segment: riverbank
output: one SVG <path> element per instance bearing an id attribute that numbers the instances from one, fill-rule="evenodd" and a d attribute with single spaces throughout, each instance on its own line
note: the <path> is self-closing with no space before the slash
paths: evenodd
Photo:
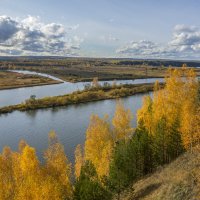
<path id="1" fill-rule="evenodd" d="M 87 90 L 73 92 L 73 93 L 65 95 L 52 97 L 47 97 L 40 99 L 29 99 L 27 100 L 23 103 L 15 105 L 8 106 L 0 108 L 0 114 L 6 113 L 10 113 L 14 111 L 23 111 L 39 109 L 55 107 L 64 106 L 75 104 L 90 102 L 104 100 L 109 99 L 113 99 L 130 96 L 135 95 L 133 94 L 146 93 L 152 91 L 154 87 L 153 83 L 149 84 L 138 84 L 136 85 L 130 84 L 114 86 L 109 86 L 92 88 Z M 161 84 L 162 88 L 163 84 Z"/>
<path id="2" fill-rule="evenodd" d="M 29 87 L 42 86 L 50 85 L 61 84 L 62 82 L 52 80 L 51 82 L 47 83 L 41 83 L 26 85 L 19 85 L 13 86 L 15 85 L 11 86 L 5 86 L 0 88 L 0 90 L 8 90 L 20 88 L 25 88 Z"/>
<path id="3" fill-rule="evenodd" d="M 131 77 L 133 78 L 122 76 L 124 77 L 107 77 L 109 78 L 102 77 L 98 78 L 98 81 L 105 81 L 103 82 L 110 81 L 114 81 L 112 82 L 119 81 L 133 81 L 137 79 L 151 79 L 156 78 L 160 79 L 161 78 L 166 78 L 163 76 L 152 76 L 148 77 L 142 76 L 137 76 Z M 95 77 L 83 78 L 78 78 L 74 79 L 70 77 L 62 76 L 56 76 L 58 78 L 63 80 L 64 81 L 72 83 L 88 82 L 92 82 L 93 81 Z M 54 73 L 54 75 L 52 74 L 54 77 L 55 75 Z"/>
<path id="4" fill-rule="evenodd" d="M 63 83 L 61 81 L 53 80 L 49 78 L 40 76 L 38 75 L 31 75 L 19 73 L 17 73 L 9 71 L 0 71 L 0 90 L 14 89 L 19 88 L 29 87 L 47 85 Z"/>

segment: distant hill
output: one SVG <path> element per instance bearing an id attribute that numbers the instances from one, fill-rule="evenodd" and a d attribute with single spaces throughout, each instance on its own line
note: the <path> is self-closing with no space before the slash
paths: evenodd
<path id="1" fill-rule="evenodd" d="M 154 173 L 133 184 L 130 190 L 125 191 L 121 196 L 120 200 L 200 200 L 200 148 L 196 148 L 193 153 L 187 152 L 181 156 L 176 160 L 170 164 L 158 170 Z"/>

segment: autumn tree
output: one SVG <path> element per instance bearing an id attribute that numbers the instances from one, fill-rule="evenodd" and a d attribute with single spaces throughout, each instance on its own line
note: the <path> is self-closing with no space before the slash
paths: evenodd
<path id="1" fill-rule="evenodd" d="M 103 119 L 100 118 L 96 115 L 92 115 L 91 118 L 89 126 L 86 132 L 85 151 L 85 160 L 87 160 L 91 161 L 96 169 L 97 173 L 100 177 L 106 175 L 108 175 L 110 161 L 112 152 L 113 142 L 112 132 L 108 121 L 108 117 L 104 117 Z"/>
<path id="2" fill-rule="evenodd" d="M 3 199 L 8 200 L 13 198 L 15 193 L 15 183 L 14 176 L 13 172 L 12 167 L 13 162 L 12 157 L 13 154 L 10 148 L 8 147 L 4 147 L 2 155 L 0 155 L 0 199 L 5 200 Z"/>
<path id="3" fill-rule="evenodd" d="M 45 161 L 45 170 L 47 174 L 51 176 L 54 180 L 58 182 L 59 191 L 61 192 L 61 198 L 68 199 L 70 199 L 72 196 L 72 186 L 70 181 L 71 171 L 71 165 L 68 160 L 66 156 L 64 151 L 64 147 L 58 142 L 58 139 L 54 131 L 51 131 L 49 134 L 49 146 L 44 155 Z"/>
<path id="4" fill-rule="evenodd" d="M 5 147 L 2 154 L 0 154 L 0 199 L 5 200 L 18 200 L 25 199 L 30 200 L 41 199 L 45 200 L 54 199 L 58 200 L 61 199 L 72 199 L 72 187 L 70 181 L 70 165 L 65 155 L 63 146 L 59 143 L 55 133 L 51 131 L 49 138 L 49 147 L 45 153 L 45 163 L 41 164 L 36 156 L 36 152 L 34 148 L 29 146 L 24 140 L 21 140 L 19 144 L 19 152 L 12 152 L 9 147 Z"/>
<path id="5" fill-rule="evenodd" d="M 196 75 L 193 69 L 188 69 L 185 73 L 183 94 L 184 98 L 182 102 L 181 119 L 181 127 L 180 127 L 185 148 L 192 150 L 193 144 L 194 146 L 199 136 L 196 133 L 195 126 L 197 117 L 199 114 L 198 109 L 198 87 L 199 87 Z"/>
<path id="6" fill-rule="evenodd" d="M 82 149 L 80 144 L 78 145 L 77 146 L 75 152 L 75 167 L 74 165 L 75 171 L 75 177 L 76 179 L 80 176 L 81 168 L 82 167 L 84 163 L 84 159 Z"/>
<path id="7" fill-rule="evenodd" d="M 192 69 L 188 69 L 185 65 L 180 69 L 169 69 L 168 74 L 165 79 L 166 83 L 164 89 L 160 89 L 158 84 L 155 85 L 155 90 L 153 96 L 153 100 L 149 97 L 145 97 L 142 108 L 138 112 L 138 124 L 142 121 L 145 127 L 148 131 L 151 136 L 154 137 L 154 148 L 158 163 L 163 164 L 170 161 L 180 154 L 183 150 L 183 144 L 186 149 L 191 148 L 197 139 L 196 132 L 194 129 L 196 123 L 195 120 L 197 115 L 198 89 L 198 85 L 195 73 Z"/>
<path id="8" fill-rule="evenodd" d="M 143 99 L 143 103 L 142 107 L 138 110 L 137 115 L 137 124 L 140 125 L 138 124 L 143 124 L 146 129 L 147 129 L 150 134 L 151 134 L 153 127 L 153 107 L 152 109 L 153 104 L 152 100 L 150 96 L 145 96 Z"/>
<path id="9" fill-rule="evenodd" d="M 114 135 L 114 140 L 117 141 L 123 139 L 131 138 L 130 137 L 133 132 L 133 128 L 131 126 L 132 115 L 130 110 L 125 108 L 122 103 L 122 101 L 118 100 L 117 103 L 115 112 L 114 116 L 112 120 L 112 122 L 114 129 L 113 131 Z"/>
<path id="10" fill-rule="evenodd" d="M 35 149 L 27 145 L 26 145 L 23 150 L 19 158 L 19 167 L 20 171 L 15 171 L 20 173 L 18 176 L 18 184 L 16 190 L 17 191 L 14 199 L 38 199 L 36 198 L 41 195 L 39 195 L 39 190 L 41 182 L 39 182 L 43 179 L 40 179 L 40 169 L 39 162 L 36 155 Z"/>
<path id="11" fill-rule="evenodd" d="M 94 77 L 92 81 L 92 86 L 94 87 L 98 87 L 99 85 L 98 77 Z"/>

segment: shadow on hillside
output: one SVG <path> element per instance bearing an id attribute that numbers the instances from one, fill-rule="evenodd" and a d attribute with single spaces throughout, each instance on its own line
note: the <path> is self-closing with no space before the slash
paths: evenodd
<path id="1" fill-rule="evenodd" d="M 149 185 L 146 187 L 142 189 L 135 194 L 134 193 L 134 197 L 130 200 L 138 200 L 145 197 L 146 196 L 150 194 L 157 189 L 163 184 L 160 183 L 155 183 L 157 184 L 153 184 Z"/>

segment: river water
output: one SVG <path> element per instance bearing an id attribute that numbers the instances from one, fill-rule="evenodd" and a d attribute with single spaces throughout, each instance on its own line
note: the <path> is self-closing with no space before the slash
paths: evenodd
<path id="1" fill-rule="evenodd" d="M 75 83 L 65 82 L 63 81 L 63 83 L 59 84 L 51 85 L 38 86 L 21 88 L 5 90 L 0 90 L 0 107 L 5 106 L 17 104 L 21 103 L 28 99 L 31 95 L 36 95 L 36 98 L 40 98 L 50 96 L 55 96 L 67 94 L 79 90 L 83 90 L 85 85 L 90 84 L 90 82 L 83 82 Z M 158 79 L 152 78 L 148 78 L 150 79 L 145 79 L 125 80 L 115 80 L 116 84 L 131 84 L 148 83 L 152 83 L 156 81 L 154 80 L 158 80 L 161 82 L 164 80 L 161 78 L 156 78 Z M 51 78 L 55 80 L 57 80 L 62 81 L 61 79 L 45 74 L 27 71 L 26 71 L 19 70 L 14 72 L 18 72 L 26 74 L 35 74 Z M 106 82 L 105 81 L 98 81 L 101 85 Z M 111 84 L 114 82 L 112 81 L 106 81 L 108 83 Z"/>
<path id="2" fill-rule="evenodd" d="M 50 130 L 55 130 L 60 141 L 64 146 L 66 153 L 72 162 L 74 158 L 73 153 L 77 144 L 84 144 L 85 138 L 85 133 L 89 123 L 90 117 L 93 114 L 97 114 L 102 117 L 107 113 L 111 118 L 114 114 L 116 104 L 116 100 L 105 100 L 103 101 L 93 102 L 65 107 L 53 108 L 22 112 L 16 111 L 12 113 L 0 115 L 0 151 L 5 145 L 10 146 L 13 150 L 17 150 L 20 139 L 25 139 L 28 143 L 30 145 L 36 148 L 38 157 L 41 159 L 44 151 L 48 145 L 48 134 Z M 46 96 L 52 96 L 66 94 L 79 89 L 83 89 L 85 83 L 69 83 L 65 82 L 57 85 L 40 86 L 24 88 L 5 90 L 0 91 L 0 100 L 1 98 L 0 106 L 1 106 L 19 103 L 30 97 L 31 94 L 35 94 L 38 98 Z M 132 122 L 134 127 L 136 124 L 136 112 L 141 107 L 144 94 L 140 94 L 125 98 L 123 100 L 124 105 L 132 111 L 134 118 Z M 133 81 L 117 81 L 118 84 L 123 83 L 132 83 L 132 84 L 153 82 L 156 80 L 163 80 L 161 79 L 137 79 Z"/>

